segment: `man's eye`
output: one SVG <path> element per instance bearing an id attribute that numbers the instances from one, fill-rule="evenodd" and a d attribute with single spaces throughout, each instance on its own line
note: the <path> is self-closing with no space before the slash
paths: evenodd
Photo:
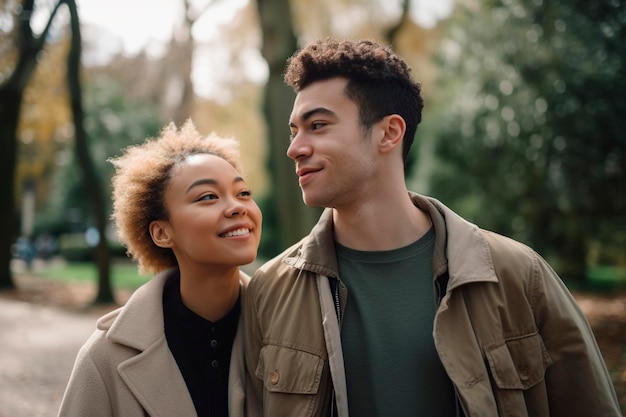
<path id="1" fill-rule="evenodd" d="M 321 122 L 315 122 L 311 124 L 311 129 L 313 130 L 317 130 L 325 126 L 325 123 Z"/>
<path id="2" fill-rule="evenodd" d="M 290 132 L 289 137 L 289 141 L 291 142 L 295 139 L 296 133 L 294 132 Z"/>

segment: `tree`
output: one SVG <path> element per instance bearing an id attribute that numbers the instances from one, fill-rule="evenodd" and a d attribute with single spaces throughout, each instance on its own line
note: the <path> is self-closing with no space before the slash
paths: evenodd
<path id="1" fill-rule="evenodd" d="M 319 210 L 304 206 L 292 163 L 286 156 L 286 148 L 288 133 L 286 120 L 291 111 L 294 95 L 290 88 L 281 80 L 286 61 L 298 47 L 292 21 L 289 0 L 258 0 L 257 2 L 262 31 L 262 54 L 269 66 L 269 78 L 265 88 L 263 108 L 267 124 L 267 136 L 269 140 L 269 164 L 275 197 L 277 202 L 274 221 L 278 224 L 280 233 L 279 240 L 281 249 L 289 246 L 307 234 L 319 215 Z"/>
<path id="2" fill-rule="evenodd" d="M 626 223 L 626 137 L 621 133 L 626 106 L 626 100 L 620 92 L 626 87 L 623 71 L 626 61 L 626 5 L 620 1 L 592 2 L 565 0 L 545 3 L 532 0 L 484 0 L 476 3 L 461 2 L 449 27 L 449 34 L 442 46 L 440 92 L 446 104 L 442 108 L 441 129 L 436 138 L 439 166 L 433 176 L 432 193 L 483 226 L 528 242 L 551 260 L 558 271 L 569 280 L 584 281 L 587 249 L 590 242 L 609 231 L 613 237 Z"/>
<path id="3" fill-rule="evenodd" d="M 39 55 L 36 68 L 25 90 L 22 105 L 25 110 L 21 112 L 17 135 L 20 143 L 18 150 L 16 173 L 16 196 L 23 195 L 22 185 L 32 182 L 35 199 L 35 210 L 39 209 L 48 198 L 50 190 L 50 182 L 56 167 L 56 155 L 65 148 L 71 126 L 71 117 L 66 82 L 66 59 L 69 47 L 69 37 L 64 33 L 48 43 Z M 32 233 L 32 237 L 38 235 L 38 229 L 30 230 L 29 224 L 25 224 L 22 218 L 21 233 Z M 35 211 L 35 222 L 37 216 Z"/>
<path id="4" fill-rule="evenodd" d="M 0 218 L 4 223 L 3 227 L 4 233 L 0 234 L 0 289 L 12 288 L 15 286 L 10 268 L 11 258 L 11 246 L 17 234 L 18 217 L 16 212 L 15 195 L 16 165 L 18 150 L 18 143 L 17 134 L 24 93 L 27 85 L 37 64 L 37 57 L 43 48 L 54 18 L 62 2 L 58 3 L 52 11 L 46 27 L 39 36 L 35 35 L 31 27 L 31 19 L 34 9 L 34 0 L 26 0 L 22 2 L 20 14 L 14 19 L 15 29 L 14 33 L 17 50 L 17 55 L 13 69 L 9 76 L 5 78 L 0 86 L 0 161 L 0 193 L 3 197 L 0 201 Z"/>
<path id="5" fill-rule="evenodd" d="M 113 298 L 110 281 L 110 267 L 108 246 L 105 239 L 106 219 L 101 185 L 93 168 L 87 144 L 87 136 L 83 123 L 84 116 L 80 78 L 81 37 L 79 20 L 75 0 L 58 0 L 49 17 L 46 27 L 38 37 L 34 34 L 31 27 L 31 20 L 34 10 L 34 0 L 25 0 L 22 5 L 17 25 L 18 41 L 18 57 L 16 66 L 8 79 L 0 88 L 0 119 L 1 139 L 5 151 L 0 158 L 1 170 L 5 170 L 6 183 L 2 182 L 0 186 L 0 193 L 6 187 L 6 199 L 0 207 L 0 214 L 8 221 L 7 230 L 12 230 L 16 216 L 14 210 L 14 188 L 17 153 L 17 131 L 25 88 L 37 64 L 37 56 L 42 50 L 57 12 L 62 5 L 66 5 L 70 14 L 70 25 L 72 33 L 70 49 L 67 59 L 67 81 L 76 137 L 75 150 L 83 175 L 83 183 L 87 198 L 91 204 L 97 228 L 101 238 L 97 246 L 98 290 L 95 302 L 112 302 Z M 2 270 L 0 277 L 0 287 L 9 288 L 14 286 L 10 268 L 10 248 L 15 232 L 3 234 L 0 240 L 0 263 Z"/>
<path id="6" fill-rule="evenodd" d="M 98 272 L 98 290 L 94 303 L 109 303 L 115 301 L 110 280 L 110 252 L 106 237 L 106 231 L 107 221 L 105 201 L 102 185 L 95 170 L 89 151 L 88 138 L 84 125 L 84 114 L 80 73 L 81 39 L 80 26 L 75 0 L 65 0 L 70 12 L 70 24 L 72 32 L 71 45 L 68 57 L 68 83 L 75 133 L 75 146 L 76 156 L 83 175 L 84 190 L 91 207 L 96 225 L 100 238 L 96 246 L 96 264 Z"/>

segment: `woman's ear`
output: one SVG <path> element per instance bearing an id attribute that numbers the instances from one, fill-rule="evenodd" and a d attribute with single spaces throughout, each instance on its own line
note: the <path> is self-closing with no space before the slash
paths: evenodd
<path id="1" fill-rule="evenodd" d="M 378 141 L 378 145 L 381 152 L 388 153 L 399 147 L 402 148 L 402 144 L 406 128 L 406 124 L 403 118 L 397 114 L 392 114 L 387 116 L 386 116 L 377 124 L 377 128 L 380 129 L 380 137 Z"/>
<path id="2" fill-rule="evenodd" d="M 169 223 L 164 220 L 155 220 L 150 223 L 149 228 L 150 234 L 153 241 L 156 245 L 162 248 L 172 248 L 173 244 L 169 227 Z"/>

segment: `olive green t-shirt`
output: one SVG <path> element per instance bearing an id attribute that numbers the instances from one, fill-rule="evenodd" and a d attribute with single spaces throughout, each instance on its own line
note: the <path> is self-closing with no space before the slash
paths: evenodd
<path id="1" fill-rule="evenodd" d="M 432 334 L 436 305 L 432 263 L 435 235 L 432 229 L 420 239 L 405 247 L 388 251 L 358 251 L 336 244 L 340 278 L 349 291 L 342 323 L 341 335 L 347 382 L 347 390 L 350 415 L 361 417 L 376 416 L 380 417 L 425 416 L 455 416 L 455 397 L 453 388 L 437 355 Z"/>

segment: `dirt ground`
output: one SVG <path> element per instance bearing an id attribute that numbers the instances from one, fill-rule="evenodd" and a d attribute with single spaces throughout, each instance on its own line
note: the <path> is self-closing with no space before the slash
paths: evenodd
<path id="1" fill-rule="evenodd" d="M 95 286 L 84 283 L 65 284 L 23 274 L 16 276 L 17 290 L 0 293 L 0 417 L 30 416 L 35 417 L 56 415 L 77 351 L 92 331 L 99 316 L 117 307 L 112 305 L 94 307 L 89 304 L 95 295 Z M 626 292 L 610 294 L 595 294 L 574 293 L 575 297 L 588 318 L 613 379 L 624 417 L 626 414 Z M 117 292 L 116 297 L 117 303 L 124 303 L 131 294 L 127 292 Z"/>

